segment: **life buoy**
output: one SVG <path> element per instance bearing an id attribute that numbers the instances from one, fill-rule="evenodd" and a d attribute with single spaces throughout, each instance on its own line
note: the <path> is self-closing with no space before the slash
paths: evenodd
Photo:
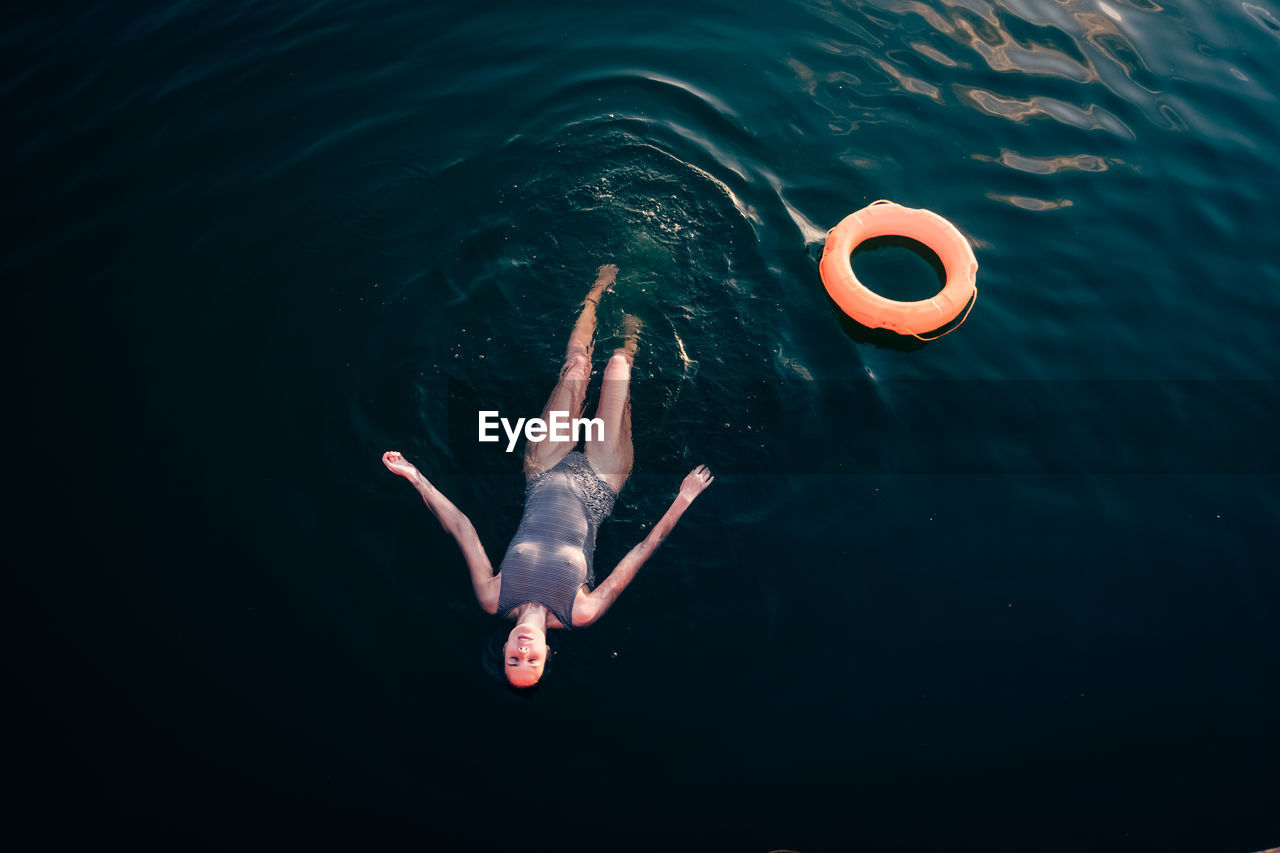
<path id="1" fill-rule="evenodd" d="M 977 262 L 969 242 L 950 222 L 930 210 L 909 208 L 881 199 L 846 217 L 828 233 L 819 268 L 820 276 L 827 291 L 843 312 L 861 325 L 871 328 L 883 328 L 929 341 L 943 336 L 923 337 L 926 333 L 940 329 L 953 321 L 964 311 L 963 323 L 976 300 L 976 280 Z M 934 250 L 947 273 L 944 288 L 932 298 L 911 302 L 891 300 L 874 293 L 859 281 L 851 267 L 850 256 L 861 242 L 880 236 L 901 236 L 917 241 Z"/>

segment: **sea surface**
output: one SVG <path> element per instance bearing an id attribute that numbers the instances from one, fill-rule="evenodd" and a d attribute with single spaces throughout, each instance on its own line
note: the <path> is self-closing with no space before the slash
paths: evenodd
<path id="1" fill-rule="evenodd" d="M 11 373 L 11 634 L 9 799 L 49 848 L 67 840 L 108 849 L 767 850 L 1252 851 L 1280 845 L 1280 452 L 1280 254 L 1280 6 L 1273 0 L 924 0 L 632 3 L 181 0 L 175 3 L 13 4 L 3 23 L 4 279 Z M 485 657 L 507 628 L 477 608 L 459 551 L 408 486 L 381 467 L 381 452 L 399 449 L 471 518 L 496 565 L 521 515 L 520 455 L 476 440 L 476 409 L 533 417 L 557 378 L 569 329 L 599 265 L 622 270 L 599 310 L 598 373 L 630 312 L 644 324 L 632 379 L 636 469 L 597 542 L 601 576 L 659 519 L 688 469 L 706 463 L 717 478 L 600 624 L 556 637 L 543 686 L 520 695 L 487 672 Z M 855 326 L 828 300 L 816 268 L 828 228 L 880 198 L 939 212 L 973 243 L 979 295 L 965 324 L 929 344 Z M 854 253 L 853 267 L 874 290 L 897 299 L 924 299 L 941 286 L 934 257 L 921 246 L 887 240 Z"/>

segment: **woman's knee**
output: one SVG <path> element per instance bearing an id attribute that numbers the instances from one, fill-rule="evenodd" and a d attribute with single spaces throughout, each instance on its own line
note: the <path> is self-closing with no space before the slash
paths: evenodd
<path id="1" fill-rule="evenodd" d="M 606 367 L 604 380 L 628 378 L 632 362 L 632 356 L 623 349 L 619 348 L 612 354 Z"/>
<path id="2" fill-rule="evenodd" d="M 563 379 L 585 381 L 589 380 L 591 371 L 591 356 L 585 349 L 572 349 L 567 355 L 560 374 Z"/>

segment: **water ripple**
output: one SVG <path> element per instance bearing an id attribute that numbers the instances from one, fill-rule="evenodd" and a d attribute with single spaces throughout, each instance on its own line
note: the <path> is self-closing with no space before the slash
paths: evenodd
<path id="1" fill-rule="evenodd" d="M 975 159 L 997 163 L 1011 169 L 1037 175 L 1050 175 L 1070 171 L 1101 172 L 1121 163 L 1113 158 L 1105 158 L 1087 154 L 1080 154 L 1052 157 L 1036 157 L 1023 155 L 1007 149 L 1003 149 L 998 157 L 976 154 Z"/>

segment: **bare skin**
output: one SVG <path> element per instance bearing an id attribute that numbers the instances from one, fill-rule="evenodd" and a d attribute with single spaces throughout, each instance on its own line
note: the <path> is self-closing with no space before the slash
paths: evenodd
<path id="1" fill-rule="evenodd" d="M 628 314 L 624 320 L 624 343 L 609 358 L 595 415 L 604 421 L 604 440 L 586 442 L 584 453 L 591 465 L 616 494 L 622 490 L 633 465 L 629 392 L 630 369 L 638 346 L 640 322 Z M 593 592 L 583 585 L 575 597 L 572 610 L 572 627 L 588 626 L 603 616 L 673 529 L 685 511 L 715 479 L 707 468 L 699 465 L 685 477 L 673 503 L 641 542 L 634 546 Z M 387 468 L 410 482 L 447 532 L 455 538 L 467 563 L 477 601 L 486 613 L 497 614 L 502 573 L 496 575 L 470 520 L 397 451 L 389 451 L 382 456 Z M 616 265 L 601 266 L 572 331 L 558 381 L 542 413 L 545 420 L 551 411 L 569 411 L 571 417 L 579 417 L 584 407 L 596 325 L 596 306 L 617 277 Z M 540 679 L 547 655 L 546 631 L 565 626 L 543 604 L 527 603 L 505 614 L 516 622 L 504 647 L 504 668 L 512 685 L 528 686 Z M 561 461 L 574 447 L 573 442 L 547 440 L 528 443 L 524 460 L 525 479 L 531 479 Z"/>

